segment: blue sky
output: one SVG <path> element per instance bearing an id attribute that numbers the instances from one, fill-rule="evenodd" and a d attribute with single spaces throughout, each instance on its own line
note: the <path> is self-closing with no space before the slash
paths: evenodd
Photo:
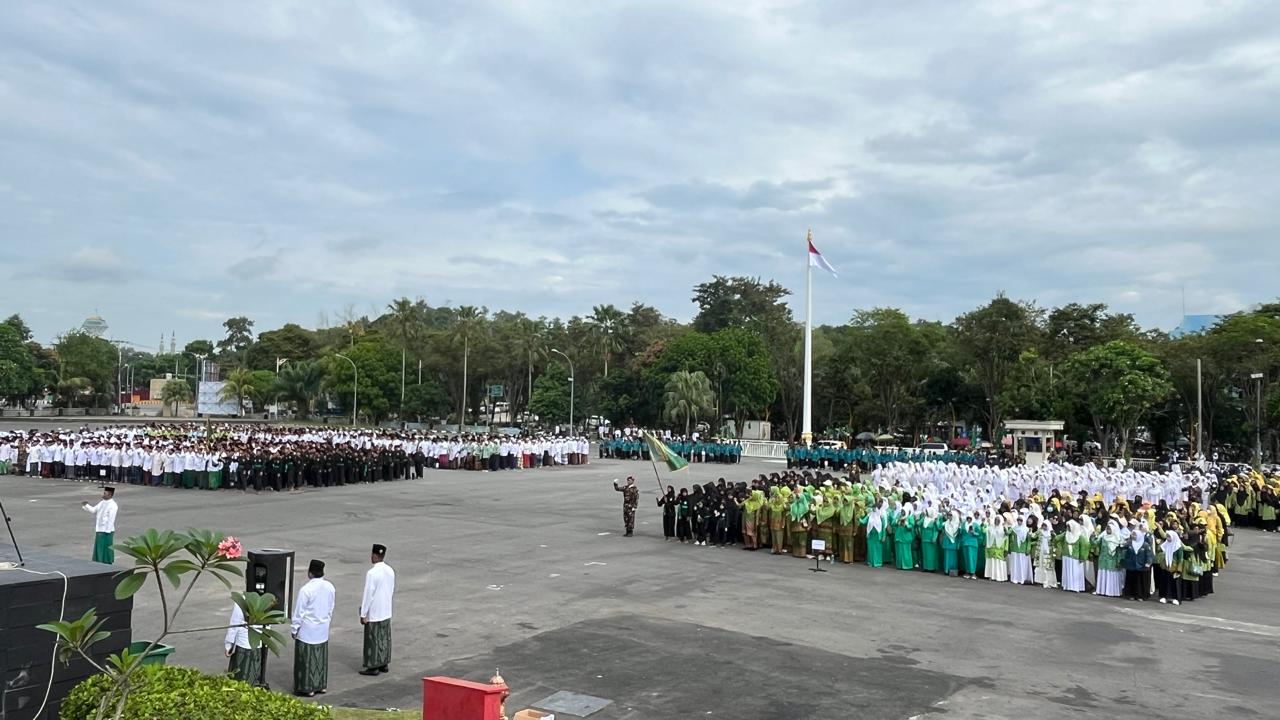
<path id="1" fill-rule="evenodd" d="M 692 316 L 691 287 L 715 273 L 761 275 L 802 291 L 805 228 L 842 275 L 816 282 L 815 320 L 842 323 L 854 308 L 895 305 L 918 317 L 948 320 L 1001 292 L 1045 305 L 1100 301 L 1167 330 L 1180 318 L 1183 287 L 1189 312 L 1229 312 L 1275 296 L 1280 210 L 1280 2 L 695 2 L 278 2 L 170 3 L 14 3 L 0 18 L 0 260 L 7 312 L 21 312 L 44 341 L 98 309 L 117 336 L 149 347 L 173 330 L 180 341 L 219 336 L 226 316 L 248 314 L 262 328 L 333 323 L 344 308 L 374 314 L 400 295 L 568 317 L 598 303 L 643 300 L 682 320 Z"/>

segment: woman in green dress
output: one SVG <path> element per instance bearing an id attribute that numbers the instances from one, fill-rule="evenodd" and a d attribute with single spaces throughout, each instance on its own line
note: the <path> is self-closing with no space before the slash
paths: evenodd
<path id="1" fill-rule="evenodd" d="M 883 565 L 883 538 L 885 534 L 887 519 L 884 499 L 879 499 L 871 510 L 860 518 L 860 524 L 866 526 L 867 546 L 867 565 L 877 569 Z"/>
<path id="2" fill-rule="evenodd" d="M 970 516 L 964 523 L 960 538 L 963 577 L 974 580 L 979 567 L 979 550 L 985 538 L 985 529 L 982 524 Z"/>
<path id="3" fill-rule="evenodd" d="M 919 534 L 921 546 L 921 569 L 926 572 L 937 572 L 939 568 L 939 559 L 940 551 L 938 539 L 941 534 L 943 522 L 941 517 L 932 505 L 925 512 L 919 528 Z"/>
<path id="4" fill-rule="evenodd" d="M 959 555 L 961 540 L 962 524 L 959 511 L 953 509 L 949 511 L 947 518 L 941 525 L 940 541 L 942 552 L 942 570 L 944 574 L 949 576 L 954 572 L 958 577 L 961 573 L 959 559 Z"/>
<path id="5" fill-rule="evenodd" d="M 916 534 L 916 516 L 909 513 L 909 505 L 899 514 L 897 522 L 892 528 L 893 542 L 895 549 L 895 567 L 900 570 L 914 570 L 914 560 L 912 548 Z"/>

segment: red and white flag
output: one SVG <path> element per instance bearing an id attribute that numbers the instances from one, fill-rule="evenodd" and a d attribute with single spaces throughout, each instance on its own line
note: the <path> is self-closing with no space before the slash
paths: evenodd
<path id="1" fill-rule="evenodd" d="M 812 234 L 810 230 L 807 238 L 808 246 L 808 250 L 809 266 L 823 269 L 836 278 L 837 274 L 833 267 L 829 264 L 818 250 L 817 250 L 812 241 Z"/>

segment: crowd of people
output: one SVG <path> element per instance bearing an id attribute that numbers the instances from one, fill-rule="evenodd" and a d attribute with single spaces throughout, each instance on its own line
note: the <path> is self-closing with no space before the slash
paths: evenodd
<path id="1" fill-rule="evenodd" d="M 109 483 L 207 489 L 229 488 L 279 491 L 420 477 L 427 468 L 481 471 L 513 470 L 587 464 L 590 452 L 587 438 L 542 434 L 514 436 L 369 429 L 346 429 L 253 425 L 208 425 L 195 424 L 129 425 L 73 430 L 0 432 L 0 473 Z"/>
<path id="2" fill-rule="evenodd" d="M 984 464 L 985 456 L 957 450 L 927 451 L 917 448 L 891 448 L 868 446 L 851 447 L 840 445 L 816 445 L 790 444 L 785 453 L 788 469 L 829 469 L 839 472 L 854 468 L 867 470 L 885 464 L 897 462 L 932 463 L 942 463 L 966 465 Z"/>
<path id="3" fill-rule="evenodd" d="M 741 442 L 733 439 L 713 438 L 704 438 L 693 432 L 690 436 L 672 436 L 668 433 L 662 441 L 666 446 L 685 460 L 695 463 L 710 463 L 733 464 L 741 462 L 742 448 Z M 631 432 L 629 427 L 626 432 L 618 431 L 613 437 L 602 437 L 598 443 L 599 458 L 604 458 L 650 461 L 650 449 L 641 436 L 641 431 Z"/>
<path id="4" fill-rule="evenodd" d="M 984 468 L 936 462 L 881 465 L 866 482 L 856 473 L 846 476 L 796 469 L 760 476 L 749 483 L 713 483 L 678 490 L 669 485 L 659 498 L 665 540 L 709 547 L 741 547 L 803 558 L 934 573 L 1144 601 L 1152 597 L 1175 605 L 1212 595 L 1214 579 L 1226 567 L 1233 523 L 1242 519 L 1273 528 L 1280 475 L 1268 478 L 1244 467 L 1217 473 L 1156 473 L 1062 465 L 1003 468 Z"/>

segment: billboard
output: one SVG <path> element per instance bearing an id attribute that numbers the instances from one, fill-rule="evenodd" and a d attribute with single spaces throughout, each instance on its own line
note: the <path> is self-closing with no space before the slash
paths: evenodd
<path id="1" fill-rule="evenodd" d="M 235 397 L 228 400 L 221 399 L 222 390 L 228 384 L 224 381 L 201 381 L 197 395 L 197 413 L 209 415 L 239 415 L 239 407 Z"/>

